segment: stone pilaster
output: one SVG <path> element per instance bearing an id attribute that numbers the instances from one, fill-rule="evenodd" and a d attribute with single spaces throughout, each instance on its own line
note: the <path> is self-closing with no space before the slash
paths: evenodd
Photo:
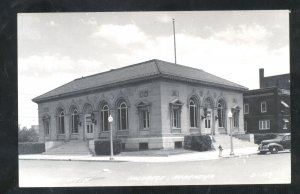
<path id="1" fill-rule="evenodd" d="M 71 134 L 70 129 L 71 131 L 70 122 L 70 115 L 68 114 L 67 113 L 64 117 L 65 132 L 65 140 L 69 140 L 70 138 L 70 132 Z"/>
<path id="2" fill-rule="evenodd" d="M 101 122 L 100 124 L 100 118 L 99 111 L 94 111 L 96 112 L 93 112 L 95 116 L 96 122 L 96 124 L 94 124 L 94 139 L 97 139 L 98 137 L 99 132 L 100 134 L 100 126 Z"/>

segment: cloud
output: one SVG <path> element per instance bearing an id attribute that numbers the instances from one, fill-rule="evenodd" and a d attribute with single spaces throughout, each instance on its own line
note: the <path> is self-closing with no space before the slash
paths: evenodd
<path id="1" fill-rule="evenodd" d="M 41 40 L 43 36 L 42 35 L 39 31 L 29 28 L 25 29 L 23 27 L 23 30 L 19 30 L 18 33 L 18 39 L 27 40 L 25 39 L 30 40 Z"/>
<path id="2" fill-rule="evenodd" d="M 54 21 L 53 20 L 46 22 L 47 25 L 52 26 L 52 27 L 57 25 L 58 24 Z"/>
<path id="3" fill-rule="evenodd" d="M 27 74 L 33 73 L 33 77 L 34 76 L 38 77 L 46 75 L 45 76 L 56 72 L 59 71 L 59 72 L 72 71 L 72 67 L 73 63 L 72 59 L 68 56 L 60 56 L 59 54 L 51 55 L 44 54 L 42 55 L 34 55 L 24 58 L 20 58 L 18 62 L 19 73 L 23 73 L 29 75 Z"/>
<path id="4" fill-rule="evenodd" d="M 35 103 L 30 103 L 32 98 L 51 90 L 76 78 L 144 61 L 155 58 L 171 62 L 174 62 L 174 53 L 172 29 L 172 18 L 166 13 L 158 15 L 155 13 L 146 17 L 139 17 L 140 22 L 134 18 L 123 17 L 117 21 L 119 25 L 114 24 L 117 17 L 100 15 L 93 18 L 91 13 L 85 13 L 86 17 L 77 17 L 73 22 L 61 17 L 61 19 L 52 19 L 58 24 L 63 20 L 65 25 L 58 25 L 52 28 L 45 24 L 53 18 L 45 17 L 40 20 L 34 20 L 34 18 L 26 17 L 28 21 L 19 26 L 19 17 L 18 22 L 19 45 L 23 44 L 23 49 L 31 52 L 23 52 L 19 56 L 18 66 L 19 70 L 18 81 L 19 97 L 21 99 L 19 115 L 24 116 L 19 123 L 27 122 L 32 124 L 32 120 L 28 119 L 32 114 L 26 111 L 31 110 L 37 118 L 37 107 Z M 258 69 L 263 66 L 267 75 L 274 75 L 288 72 L 289 54 L 288 38 L 282 39 L 288 37 L 287 28 L 276 25 L 277 20 L 271 25 L 262 26 L 263 22 L 252 23 L 248 22 L 233 22 L 225 28 L 228 20 L 219 20 L 212 23 L 211 17 L 200 25 L 194 17 L 187 21 L 191 16 L 184 18 L 185 23 L 180 24 L 182 13 L 176 17 L 177 62 L 180 64 L 195 67 L 253 89 L 258 88 Z M 145 19 L 149 19 L 150 23 L 157 26 L 151 26 L 145 23 Z M 279 40 L 283 43 L 278 46 L 274 46 L 270 43 L 278 44 Z M 111 22 L 100 26 L 100 21 Z M 79 30 L 74 33 L 69 33 L 75 29 Z M 120 22 L 132 22 L 125 25 Z M 40 41 L 30 41 L 35 39 L 43 39 Z M 22 41 L 26 37 L 26 45 Z M 60 34 L 67 34 L 66 38 Z M 48 53 L 41 53 L 46 49 Z"/>
<path id="5" fill-rule="evenodd" d="M 93 26 L 97 26 L 98 24 L 97 20 L 93 17 L 90 17 L 89 15 L 85 15 L 88 17 L 86 18 L 80 18 L 79 21 L 80 22 L 83 24 L 85 24 Z"/>
<path id="6" fill-rule="evenodd" d="M 40 40 L 42 37 L 42 35 L 39 30 L 34 27 L 39 24 L 40 24 L 41 20 L 37 17 L 32 16 L 29 14 L 25 14 L 19 13 L 18 15 L 18 19 L 17 23 L 18 27 L 18 41 L 29 39 L 27 40 Z"/>
<path id="7" fill-rule="evenodd" d="M 18 62 L 18 93 L 19 115 L 19 123 L 28 127 L 34 124 L 38 124 L 37 115 L 37 105 L 30 100 L 55 88 L 71 81 L 82 76 L 85 76 L 101 72 L 101 71 L 108 70 L 109 67 L 104 67 L 102 63 L 96 60 L 91 60 L 79 58 L 80 59 L 73 59 L 69 56 L 64 56 L 57 54 L 49 54 L 45 53 L 40 55 L 33 55 L 26 58 L 20 58 Z"/>
<path id="8" fill-rule="evenodd" d="M 97 25 L 98 23 L 94 17 L 93 17 L 89 19 L 88 19 L 87 23 L 93 26 Z"/>
<path id="9" fill-rule="evenodd" d="M 123 25 L 105 24 L 100 26 L 99 26 L 96 31 L 91 35 L 94 37 L 100 37 L 105 39 L 111 42 L 115 43 L 119 45 L 127 46 L 131 44 L 143 42 L 143 40 L 147 39 L 147 37 L 144 32 L 143 32 L 135 25 L 131 24 Z"/>
<path id="10" fill-rule="evenodd" d="M 163 14 L 165 15 L 160 15 L 162 16 L 158 17 L 158 21 L 162 23 L 171 23 L 173 18 L 169 15 Z"/>
<path id="11" fill-rule="evenodd" d="M 52 76 L 50 75 L 61 73 L 72 74 L 76 74 L 81 73 L 81 75 L 87 75 L 99 71 L 102 67 L 102 63 L 96 60 L 80 59 L 74 59 L 69 56 L 65 56 L 58 54 L 49 54 L 45 53 L 41 55 L 34 55 L 24 58 L 20 58 L 18 62 L 19 74 L 33 76 L 38 78 Z"/>
<path id="12" fill-rule="evenodd" d="M 288 60 L 289 52 L 288 47 L 270 51 L 267 46 L 259 41 L 257 41 L 268 34 L 262 31 L 255 35 L 253 33 L 253 28 L 242 27 L 241 29 L 243 33 L 237 36 L 239 40 L 239 44 L 234 44 L 217 36 L 211 36 L 210 38 L 206 39 L 199 36 L 180 33 L 176 33 L 177 47 L 177 63 L 198 68 L 237 83 L 253 89 L 258 87 L 258 79 L 253 80 L 253 75 L 256 75 L 259 68 L 264 67 L 269 68 L 271 63 L 275 69 L 269 72 L 271 73 L 276 72 L 278 74 L 282 73 L 282 69 L 279 64 L 284 65 L 289 64 Z M 124 64 L 124 60 L 128 65 L 155 58 L 172 62 L 174 62 L 174 58 L 173 35 L 169 36 L 162 36 L 151 39 L 145 39 L 143 43 L 143 49 L 131 49 L 129 54 L 119 53 L 115 54 L 115 58 L 120 64 Z M 250 45 L 245 36 L 249 31 L 249 35 L 252 39 Z M 238 40 L 230 40 L 235 42 Z"/>
<path id="13" fill-rule="evenodd" d="M 264 41 L 272 36 L 272 32 L 269 31 L 264 27 L 257 24 L 252 24 L 254 25 L 239 25 L 238 27 L 234 28 L 235 27 L 229 25 L 226 30 L 216 33 L 215 36 L 216 38 L 236 43 L 258 43 L 262 41 Z"/>
<path id="14" fill-rule="evenodd" d="M 34 98 L 55 88 L 73 80 L 78 77 L 78 75 L 74 75 L 67 73 L 61 72 L 57 72 L 57 74 L 52 74 L 49 78 L 49 75 L 42 76 L 38 78 L 29 75 L 19 74 L 18 77 L 18 122 L 23 126 L 29 126 L 38 124 L 38 108 L 37 104 L 31 101 Z M 32 70 L 33 73 L 36 70 Z"/>

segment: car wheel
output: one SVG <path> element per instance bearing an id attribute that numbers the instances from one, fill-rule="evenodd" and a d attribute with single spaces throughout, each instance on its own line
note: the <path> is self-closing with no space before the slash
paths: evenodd
<path id="1" fill-rule="evenodd" d="M 270 150 L 271 153 L 273 154 L 277 154 L 278 152 L 278 148 L 276 147 L 272 147 Z"/>
<path id="2" fill-rule="evenodd" d="M 268 152 L 266 151 L 260 151 L 261 154 L 266 154 Z"/>

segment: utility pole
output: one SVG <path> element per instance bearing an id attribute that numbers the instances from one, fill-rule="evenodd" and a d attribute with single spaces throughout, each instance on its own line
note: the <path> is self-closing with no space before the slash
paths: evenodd
<path id="1" fill-rule="evenodd" d="M 176 57 L 176 42 L 175 29 L 175 20 L 173 17 L 173 27 L 174 41 L 174 52 L 175 60 L 175 64 L 177 64 Z"/>

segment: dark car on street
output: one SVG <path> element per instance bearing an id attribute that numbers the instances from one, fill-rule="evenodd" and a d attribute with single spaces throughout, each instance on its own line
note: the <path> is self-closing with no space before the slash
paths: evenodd
<path id="1" fill-rule="evenodd" d="M 272 152 L 270 153 L 274 154 L 278 153 L 278 151 L 290 150 L 291 148 L 291 137 L 290 133 L 286 133 L 288 134 L 279 134 L 276 138 L 268 140 L 263 140 L 259 146 L 258 151 L 263 154 L 265 154 L 268 152 Z"/>

